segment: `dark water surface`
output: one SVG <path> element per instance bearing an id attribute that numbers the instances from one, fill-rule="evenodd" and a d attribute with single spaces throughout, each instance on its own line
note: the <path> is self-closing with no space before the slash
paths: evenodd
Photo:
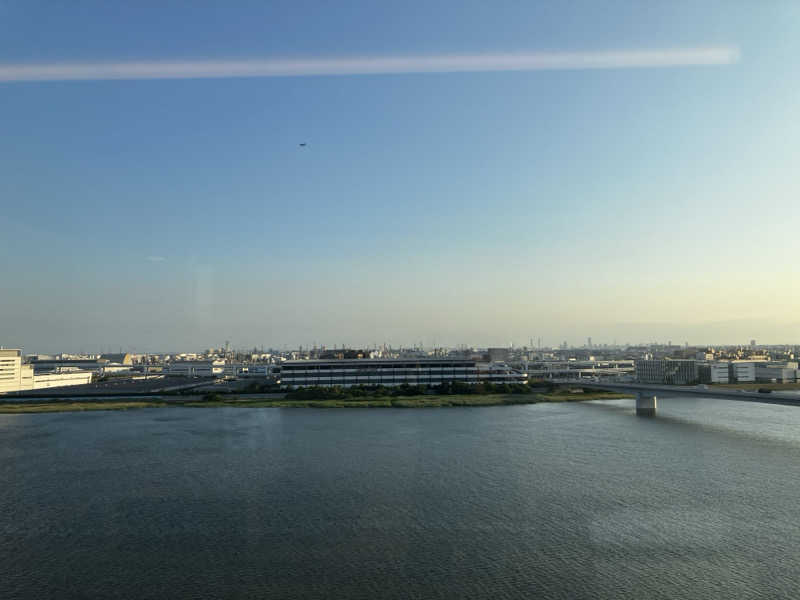
<path id="1" fill-rule="evenodd" d="M 0 415 L 0 598 L 475 598 L 797 598 L 800 590 L 800 408 L 697 399 L 665 399 L 656 419 L 635 418 L 630 401 L 477 408 L 419 409 L 148 409 L 124 412 Z"/>

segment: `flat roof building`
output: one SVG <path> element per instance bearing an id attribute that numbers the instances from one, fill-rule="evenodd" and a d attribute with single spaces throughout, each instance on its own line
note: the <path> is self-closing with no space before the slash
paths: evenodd
<path id="1" fill-rule="evenodd" d="M 636 377 L 639 382 L 648 383 L 659 383 L 683 385 L 695 383 L 698 379 L 698 370 L 696 360 L 674 359 L 670 359 L 641 360 L 635 360 L 635 367 Z"/>
<path id="2" fill-rule="evenodd" d="M 730 382 L 730 366 L 728 362 L 713 362 L 698 364 L 698 378 L 701 383 L 706 383 L 726 384 Z"/>
<path id="3" fill-rule="evenodd" d="M 225 361 L 221 359 L 215 360 L 193 360 L 173 361 L 165 364 L 162 371 L 164 375 L 171 376 L 200 377 L 220 377 L 224 375 L 225 367 Z"/>
<path id="4" fill-rule="evenodd" d="M 476 384 L 481 382 L 500 383 L 525 383 L 528 379 L 526 374 L 513 369 L 504 363 L 488 363 L 471 360 L 449 359 L 345 359 L 343 360 L 308 360 L 286 361 L 279 367 L 278 375 L 281 386 L 285 387 L 308 386 L 337 386 L 372 385 L 395 386 L 404 384 L 413 385 L 436 385 L 446 382 L 460 382 Z"/>

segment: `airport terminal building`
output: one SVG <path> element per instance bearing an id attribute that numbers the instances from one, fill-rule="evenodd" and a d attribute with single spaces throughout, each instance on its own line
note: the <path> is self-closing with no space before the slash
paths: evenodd
<path id="1" fill-rule="evenodd" d="M 337 359 L 333 360 L 298 360 L 283 362 L 276 374 L 282 387 L 320 386 L 337 386 L 372 385 L 395 386 L 404 384 L 415 385 L 437 385 L 443 382 L 461 382 L 474 384 L 486 382 L 495 383 L 526 383 L 527 374 L 514 370 L 503 362 L 479 362 L 472 360 L 447 359 Z"/>

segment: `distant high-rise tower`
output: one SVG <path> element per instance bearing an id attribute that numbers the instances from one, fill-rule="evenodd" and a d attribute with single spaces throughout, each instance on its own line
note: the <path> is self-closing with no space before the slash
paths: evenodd
<path id="1" fill-rule="evenodd" d="M 750 345 L 751 347 L 755 347 L 756 345 L 756 341 L 755 339 L 751 339 L 750 341 Z"/>
<path id="2" fill-rule="evenodd" d="M 587 346 L 588 348 L 592 348 L 592 339 L 593 338 L 589 337 L 587 339 Z"/>

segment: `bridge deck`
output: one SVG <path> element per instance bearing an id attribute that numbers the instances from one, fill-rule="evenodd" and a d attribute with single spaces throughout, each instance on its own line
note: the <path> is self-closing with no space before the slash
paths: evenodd
<path id="1" fill-rule="evenodd" d="M 796 406 L 800 406 L 800 394 L 787 394 L 780 392 L 765 393 L 739 390 L 706 388 L 698 386 L 683 386 L 631 383 L 578 382 L 571 380 L 567 381 L 554 381 L 560 385 L 578 386 L 585 388 L 628 393 L 639 393 L 655 395 L 659 397 L 676 396 L 693 396 L 740 401 Z"/>

